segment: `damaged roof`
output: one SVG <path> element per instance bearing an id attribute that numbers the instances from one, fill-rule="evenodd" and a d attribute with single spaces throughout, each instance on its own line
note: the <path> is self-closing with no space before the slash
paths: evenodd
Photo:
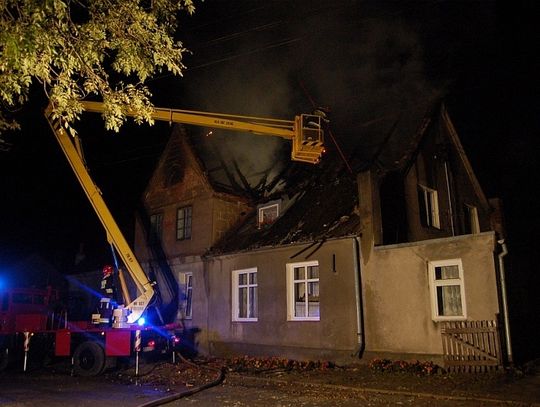
<path id="1" fill-rule="evenodd" d="M 357 209 L 358 199 L 356 181 L 355 176 L 347 171 L 343 163 L 338 161 L 337 157 L 327 158 L 324 164 L 306 171 L 298 171 L 304 173 L 305 178 L 299 179 L 296 185 L 292 184 L 280 193 L 271 196 L 272 202 L 280 201 L 282 210 L 279 217 L 272 223 L 259 226 L 257 210 L 252 211 L 239 226 L 230 230 L 218 244 L 210 250 L 209 254 L 217 254 L 242 251 L 265 247 L 272 247 L 296 243 L 317 242 L 322 242 L 328 239 L 357 234 L 360 226 L 360 220 Z"/>
<path id="2" fill-rule="evenodd" d="M 347 153 L 333 145 L 333 136 L 325 138 L 328 152 L 317 166 L 288 162 L 278 167 L 280 171 L 269 177 L 271 170 L 263 171 L 258 175 L 264 179 L 253 189 L 248 178 L 242 175 L 242 163 L 229 154 L 217 154 L 220 170 L 228 173 L 230 191 L 244 196 L 249 195 L 254 205 L 278 201 L 281 205 L 280 216 L 271 224 L 259 226 L 257 208 L 248 214 L 239 226 L 234 228 L 217 244 L 209 250 L 208 255 L 246 251 L 258 248 L 279 246 L 297 243 L 315 243 L 338 237 L 352 236 L 360 234 L 360 219 L 358 211 L 358 188 L 355 175 L 369 168 L 384 172 L 402 168 L 411 158 L 434 114 L 439 112 L 440 100 L 431 100 L 406 111 L 366 124 L 362 133 L 358 135 L 354 148 L 347 144 Z M 202 144 L 195 139 L 194 143 L 200 153 Z M 215 180 L 216 171 L 209 171 L 209 178 Z M 235 182 L 239 174 L 241 181 Z"/>

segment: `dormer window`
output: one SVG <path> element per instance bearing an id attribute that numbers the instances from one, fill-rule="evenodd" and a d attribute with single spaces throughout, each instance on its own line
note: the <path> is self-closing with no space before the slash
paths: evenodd
<path id="1" fill-rule="evenodd" d="M 258 227 L 261 228 L 274 223 L 280 214 L 280 205 L 279 201 L 276 202 L 268 203 L 260 206 L 258 209 Z"/>

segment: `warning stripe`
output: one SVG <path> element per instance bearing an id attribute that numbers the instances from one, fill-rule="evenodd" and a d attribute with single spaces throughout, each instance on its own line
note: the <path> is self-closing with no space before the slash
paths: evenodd
<path id="1" fill-rule="evenodd" d="M 141 330 L 136 330 L 135 335 L 135 350 L 136 352 L 140 352 L 141 350 Z"/>
<path id="2" fill-rule="evenodd" d="M 24 332 L 24 350 L 25 352 L 29 351 L 30 335 L 30 333 L 28 332 Z"/>

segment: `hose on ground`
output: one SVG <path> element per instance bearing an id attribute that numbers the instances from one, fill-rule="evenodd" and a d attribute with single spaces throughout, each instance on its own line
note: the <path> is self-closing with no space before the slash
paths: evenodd
<path id="1" fill-rule="evenodd" d="M 215 372 L 219 374 L 216 379 L 212 381 L 196 387 L 180 392 L 176 393 L 142 404 L 136 407 L 154 407 L 163 405 L 179 399 L 185 397 L 192 395 L 201 391 L 220 384 L 222 383 L 225 377 L 225 369 L 223 368 L 220 369 L 209 366 L 202 366 L 192 362 L 186 359 L 178 353 L 175 354 L 179 357 L 181 361 L 194 367 L 200 368 L 204 368 Z"/>

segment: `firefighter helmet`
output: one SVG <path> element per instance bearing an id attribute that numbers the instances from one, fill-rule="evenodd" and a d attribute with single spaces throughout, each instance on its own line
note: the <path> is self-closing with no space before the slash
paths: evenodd
<path id="1" fill-rule="evenodd" d="M 103 267 L 103 274 L 104 276 L 108 276 L 113 274 L 113 267 L 111 265 L 107 265 Z"/>

